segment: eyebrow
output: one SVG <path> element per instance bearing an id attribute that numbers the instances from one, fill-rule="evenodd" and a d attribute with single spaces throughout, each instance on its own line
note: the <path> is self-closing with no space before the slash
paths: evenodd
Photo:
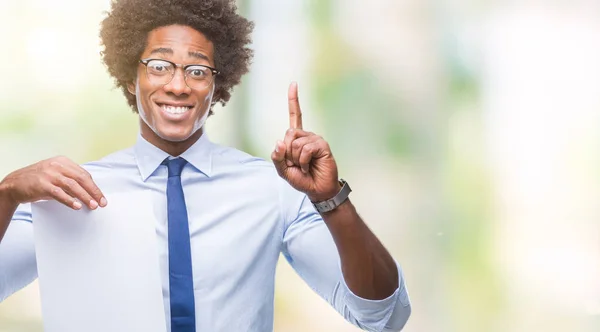
<path id="1" fill-rule="evenodd" d="M 172 55 L 174 53 L 172 49 L 168 48 L 155 48 L 157 49 L 153 49 L 150 53 L 151 55 L 154 54 L 158 53 L 163 54 L 167 54 Z"/>
<path id="2" fill-rule="evenodd" d="M 158 48 L 151 50 L 150 55 L 159 53 L 160 54 L 164 54 L 173 55 L 174 53 L 172 49 L 168 48 L 160 47 L 162 48 Z M 190 51 L 189 53 L 188 51 L 188 55 L 192 57 L 210 62 L 209 58 L 205 55 L 199 52 Z"/>
<path id="3" fill-rule="evenodd" d="M 193 52 L 191 51 L 187 53 L 189 56 L 204 60 L 208 62 L 210 62 L 209 58 L 205 55 L 199 52 Z"/>

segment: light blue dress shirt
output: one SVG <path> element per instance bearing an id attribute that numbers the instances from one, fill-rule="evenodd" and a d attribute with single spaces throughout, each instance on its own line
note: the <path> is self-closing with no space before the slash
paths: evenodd
<path id="1" fill-rule="evenodd" d="M 402 272 L 398 265 L 399 287 L 389 298 L 381 300 L 366 300 L 350 292 L 343 278 L 338 252 L 328 228 L 305 194 L 297 191 L 278 176 L 271 162 L 254 157 L 235 149 L 214 144 L 204 135 L 181 156 L 189 162 L 182 171 L 182 181 L 189 218 L 193 268 L 197 331 L 273 331 L 275 266 L 281 253 L 306 283 L 319 295 L 333 306 L 347 320 L 367 331 L 399 331 L 405 325 L 411 310 Z M 114 153 L 98 161 L 82 165 L 92 174 L 94 180 L 105 194 L 143 189 L 149 190 L 160 196 L 159 204 L 154 208 L 166 319 L 170 320 L 169 305 L 167 220 L 166 197 L 167 169 L 161 162 L 170 156 L 140 137 L 134 147 Z M 18 209 L 0 246 L 0 301 L 34 280 L 37 276 L 30 205 L 24 203 Z"/>

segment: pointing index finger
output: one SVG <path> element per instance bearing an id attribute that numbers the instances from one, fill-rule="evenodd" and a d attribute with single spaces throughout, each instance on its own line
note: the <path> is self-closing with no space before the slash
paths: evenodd
<path id="1" fill-rule="evenodd" d="M 299 103 L 298 94 L 298 86 L 296 82 L 292 82 L 289 87 L 288 94 L 288 103 L 290 124 L 290 128 L 297 129 L 302 129 L 302 115 Z"/>

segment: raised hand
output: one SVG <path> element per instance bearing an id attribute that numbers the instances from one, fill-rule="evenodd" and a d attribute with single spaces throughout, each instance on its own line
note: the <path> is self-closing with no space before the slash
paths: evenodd
<path id="1" fill-rule="evenodd" d="M 84 169 L 66 157 L 54 157 L 15 171 L 7 176 L 0 184 L 3 188 L 7 189 L 8 197 L 17 204 L 32 202 L 40 200 L 55 200 L 69 207 L 77 210 L 82 208 L 82 203 L 91 209 L 95 209 L 99 206 L 104 207 L 107 203 L 101 191 L 93 181 L 91 175 Z"/>
<path id="2" fill-rule="evenodd" d="M 279 175 L 289 183 L 292 187 L 306 194 L 314 202 L 324 201 L 335 196 L 341 188 L 338 181 L 338 172 L 336 163 L 328 144 L 322 137 L 310 132 L 304 131 L 302 125 L 302 114 L 299 103 L 297 83 L 290 83 L 288 94 L 288 102 L 290 126 L 286 133 L 283 141 L 278 141 L 271 157 Z"/>

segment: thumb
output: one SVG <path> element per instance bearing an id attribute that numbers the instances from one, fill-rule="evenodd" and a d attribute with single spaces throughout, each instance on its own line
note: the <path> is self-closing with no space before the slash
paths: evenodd
<path id="1" fill-rule="evenodd" d="M 284 177 L 284 175 L 288 167 L 285 159 L 286 147 L 284 143 L 278 140 L 276 144 L 275 148 L 271 155 L 271 158 L 278 173 L 281 177 Z"/>

